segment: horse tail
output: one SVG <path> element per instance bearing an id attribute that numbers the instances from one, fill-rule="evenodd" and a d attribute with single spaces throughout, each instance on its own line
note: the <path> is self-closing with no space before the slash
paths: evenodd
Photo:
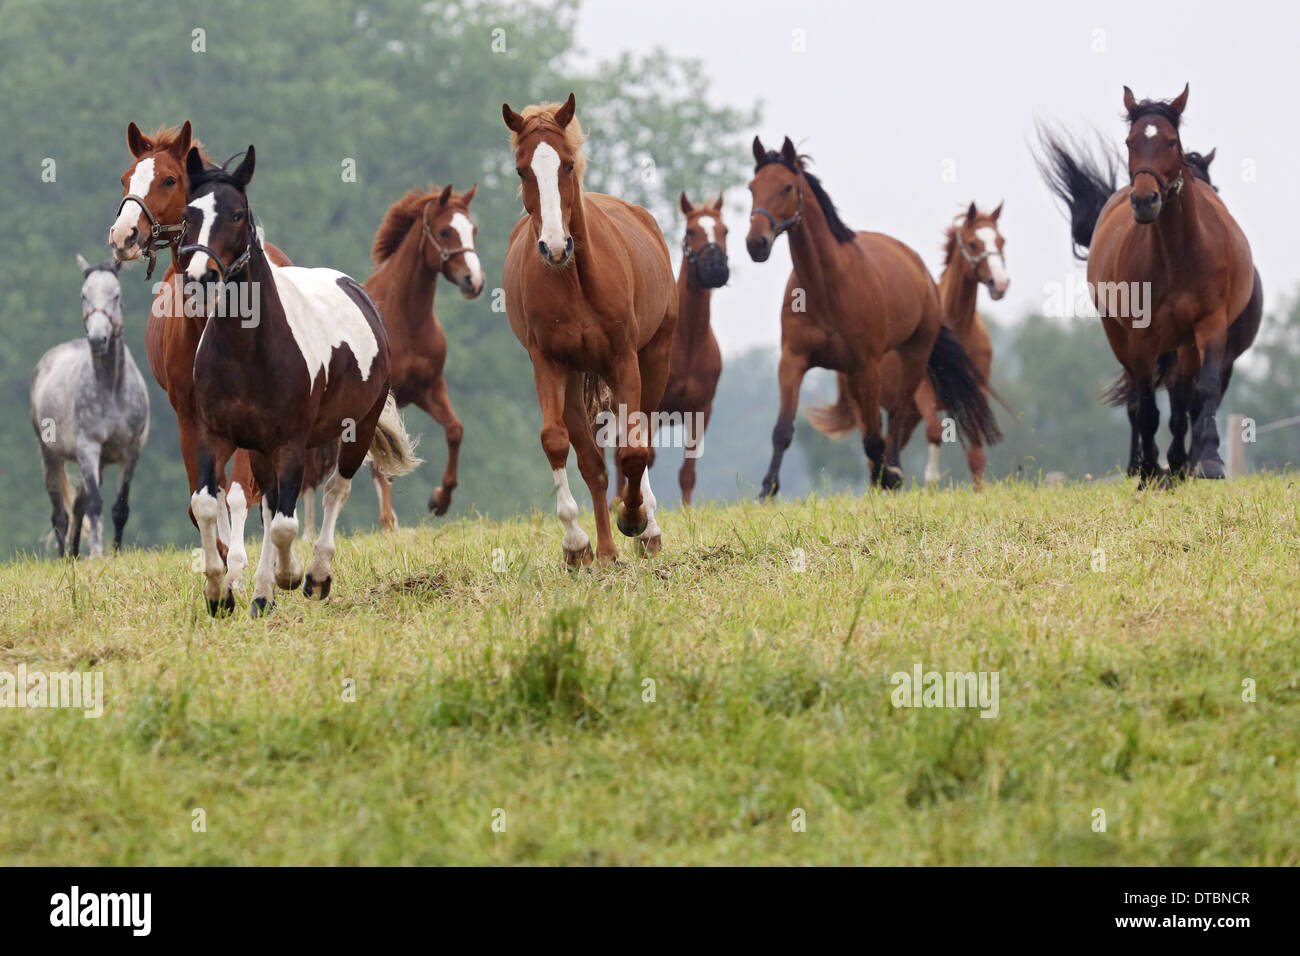
<path id="1" fill-rule="evenodd" d="M 423 461 L 414 454 L 415 444 L 407 432 L 400 416 L 394 396 L 391 391 L 387 395 L 366 457 L 378 472 L 389 478 L 399 477 L 413 472 Z"/>
<path id="2" fill-rule="evenodd" d="M 986 390 L 991 391 L 959 342 L 947 326 L 942 326 L 928 361 L 928 373 L 940 406 L 952 415 L 960 433 L 967 443 L 990 446 L 1001 441 L 1002 436 L 986 396 Z"/>
<path id="3" fill-rule="evenodd" d="M 1114 381 L 1100 390 L 1098 396 L 1103 403 L 1111 407 L 1128 407 L 1136 403 L 1138 399 L 1137 390 L 1127 371 L 1120 372 Z M 1153 388 L 1169 387 L 1175 379 L 1177 372 L 1177 352 L 1167 352 L 1158 356 Z"/>
<path id="4" fill-rule="evenodd" d="M 1118 187 L 1116 159 L 1104 146 L 1105 168 L 1077 144 L 1065 141 L 1063 136 L 1052 133 L 1040 125 L 1039 136 L 1045 156 L 1036 157 L 1036 163 L 1050 190 L 1064 202 L 1069 212 L 1074 255 L 1079 260 L 1085 260 L 1100 213 Z"/>
<path id="5" fill-rule="evenodd" d="M 805 414 L 810 423 L 817 429 L 833 439 L 839 439 L 861 426 L 861 417 L 856 404 L 852 399 L 849 393 L 847 378 L 843 373 L 837 374 L 839 394 L 835 404 L 815 406 L 806 409 Z"/>

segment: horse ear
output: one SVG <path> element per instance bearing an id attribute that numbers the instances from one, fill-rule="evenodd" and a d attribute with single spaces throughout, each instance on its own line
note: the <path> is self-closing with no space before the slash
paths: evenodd
<path id="1" fill-rule="evenodd" d="M 1004 202 L 1002 200 L 990 215 L 990 219 L 995 223 L 997 222 L 1003 208 Z"/>
<path id="2" fill-rule="evenodd" d="M 1170 106 L 1176 114 L 1181 115 L 1185 109 L 1189 93 L 1189 84 L 1185 84 L 1184 91 L 1171 102 Z"/>
<path id="3" fill-rule="evenodd" d="M 753 155 L 756 161 L 761 163 L 765 158 L 767 152 L 760 139 L 757 135 L 754 138 L 752 146 L 753 151 Z"/>
<path id="4" fill-rule="evenodd" d="M 722 212 L 724 198 L 722 192 L 720 192 L 715 202 L 713 203 L 712 207 L 715 211 Z"/>
<path id="5" fill-rule="evenodd" d="M 231 176 L 238 183 L 241 189 L 246 188 L 253 178 L 255 167 L 255 147 L 250 143 L 243 160 Z"/>
<path id="6" fill-rule="evenodd" d="M 966 213 L 966 219 L 968 223 L 974 220 L 978 214 L 976 204 L 973 200 L 970 204 Z"/>
<path id="7" fill-rule="evenodd" d="M 781 153 L 783 158 L 791 165 L 797 167 L 798 165 L 798 157 L 796 149 L 793 143 L 787 135 L 784 140 Z"/>
<path id="8" fill-rule="evenodd" d="M 438 202 L 440 206 L 445 206 L 451 198 L 452 192 L 452 184 L 448 183 L 444 188 L 439 197 Z"/>
<path id="9" fill-rule="evenodd" d="M 556 113 L 554 119 L 557 125 L 563 129 L 567 127 L 574 117 L 576 110 L 576 101 L 574 93 L 571 92 L 563 106 Z"/>
<path id="10" fill-rule="evenodd" d="M 1127 112 L 1130 116 L 1137 111 L 1137 102 L 1131 90 L 1128 86 L 1124 86 L 1124 106 Z"/>
<path id="11" fill-rule="evenodd" d="M 1203 156 L 1203 161 L 1207 168 L 1213 161 L 1217 152 L 1217 146 Z"/>
<path id="12" fill-rule="evenodd" d="M 183 125 L 171 147 L 171 151 L 178 156 L 185 156 L 188 152 L 190 148 L 192 140 L 192 127 L 190 121 L 187 120 Z"/>
<path id="13" fill-rule="evenodd" d="M 688 215 L 693 211 L 693 207 L 689 200 L 684 190 L 680 196 L 680 207 L 683 213 Z"/>
<path id="14" fill-rule="evenodd" d="M 134 157 L 139 158 L 153 148 L 152 142 L 141 131 L 133 120 L 128 126 L 127 133 L 127 141 L 128 149 Z"/>
<path id="15" fill-rule="evenodd" d="M 503 102 L 502 107 L 503 118 L 506 126 L 513 132 L 517 134 L 521 132 L 524 124 L 524 119 L 520 114 L 516 113 L 509 107 L 508 103 Z"/>
<path id="16" fill-rule="evenodd" d="M 468 207 L 472 200 L 476 192 L 477 186 L 476 182 L 461 198 L 462 205 Z"/>
<path id="17" fill-rule="evenodd" d="M 191 182 L 198 178 L 204 171 L 204 165 L 197 147 L 191 147 L 186 156 L 185 164 L 187 176 Z"/>
<path id="18" fill-rule="evenodd" d="M 76 258 L 77 264 L 84 274 L 90 270 L 90 265 L 84 257 L 80 253 L 76 253 Z"/>

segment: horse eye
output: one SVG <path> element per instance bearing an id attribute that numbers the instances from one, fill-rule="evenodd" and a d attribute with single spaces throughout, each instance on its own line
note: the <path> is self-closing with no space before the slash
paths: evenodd
<path id="1" fill-rule="evenodd" d="M 443 228 L 439 233 L 442 238 L 450 238 L 450 230 Z"/>
<path id="2" fill-rule="evenodd" d="M 165 178 L 163 182 L 163 186 L 167 188 L 171 188 L 175 186 L 177 182 L 175 178 L 170 176 Z"/>
<path id="3" fill-rule="evenodd" d="M 787 184 L 782 191 L 785 193 L 789 193 L 793 191 L 793 184 Z"/>
<path id="4" fill-rule="evenodd" d="M 567 173 L 571 175 L 575 169 L 575 161 L 570 161 L 567 165 Z"/>
<path id="5" fill-rule="evenodd" d="M 971 250 L 978 250 L 978 243 L 974 241 L 969 242 L 969 246 Z"/>

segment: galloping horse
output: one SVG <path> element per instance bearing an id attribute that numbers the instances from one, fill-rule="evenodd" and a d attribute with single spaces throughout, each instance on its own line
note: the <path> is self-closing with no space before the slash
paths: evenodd
<path id="1" fill-rule="evenodd" d="M 711 414 L 713 400 L 722 369 L 721 352 L 710 324 L 711 290 L 725 286 L 729 277 L 726 244 L 727 229 L 722 217 L 723 197 L 720 193 L 714 203 L 695 207 L 684 192 L 680 195 L 680 206 L 686 217 L 682 259 L 677 280 L 679 318 L 673 344 L 670 375 L 657 412 L 682 416 L 687 449 L 679 475 L 682 505 L 690 505 L 696 481 L 696 461 Z M 626 478 L 619 473 L 618 489 L 621 494 Z M 653 467 L 655 455 L 652 447 L 649 463 Z"/>
<path id="2" fill-rule="evenodd" d="M 457 481 L 458 454 L 464 430 L 452 407 L 443 373 L 447 350 L 446 336 L 433 309 L 438 274 L 456 286 L 467 300 L 477 298 L 484 286 L 484 277 L 475 246 L 476 227 L 467 212 L 477 187 L 461 195 L 453 193 L 450 183 L 440 191 L 413 189 L 391 206 L 377 231 L 371 255 L 378 268 L 363 284 L 383 315 L 389 333 L 391 388 L 400 407 L 415 402 L 444 428 L 449 455 L 441 484 L 431 493 L 427 508 L 439 517 L 447 512 Z M 391 495 L 391 482 L 372 465 L 372 474 L 380 499 L 380 523 L 383 528 L 396 528 Z"/>
<path id="3" fill-rule="evenodd" d="M 1070 208 L 1074 245 L 1088 249 L 1088 285 L 1112 349 L 1137 397 L 1129 419 L 1139 435 L 1136 471 L 1144 483 L 1163 478 L 1155 441 L 1160 416 L 1154 398 L 1162 364 L 1167 374 L 1174 361 L 1178 367 L 1169 381 L 1174 437 L 1170 463 L 1173 471 L 1216 480 L 1225 477 L 1215 416 L 1230 377 L 1233 360 L 1252 342 L 1263 298 L 1246 237 L 1213 188 L 1194 174 L 1178 132 L 1189 89 L 1170 101 L 1138 100 L 1124 87 L 1124 104 L 1130 126 L 1127 139 L 1129 182 L 1099 205 L 1107 180 L 1048 135 L 1043 135 L 1048 154 L 1043 170 L 1049 184 Z M 1189 405 L 1193 421 L 1191 455 L 1181 459 L 1183 412 Z M 1134 298 L 1145 298 L 1145 309 L 1133 309 Z"/>
<path id="4" fill-rule="evenodd" d="M 752 147 L 757 169 L 749 187 L 754 200 L 746 246 L 753 261 L 767 261 L 777 237 L 788 232 L 793 267 L 782 304 L 782 350 L 779 364 L 780 412 L 772 434 L 773 456 L 760 493 L 766 499 L 778 493 L 780 463 L 792 439 L 800 385 L 809 367 L 823 367 L 842 373 L 840 400 L 831 408 L 814 411 L 814 424 L 826 432 L 843 434 L 858 425 L 874 483 L 890 489 L 903 484 L 898 455 L 922 415 L 915 398 L 927 369 L 939 403 L 953 414 L 966 440 L 990 445 L 1000 438 L 976 371 L 951 332 L 945 326 L 937 288 L 920 256 L 898 240 L 878 233 L 854 232 L 842 222 L 831 198 L 787 136 L 780 152 L 767 151 L 756 136 Z M 882 359 L 890 350 L 897 352 L 899 367 L 896 393 L 889 397 L 889 442 L 881 437 Z"/>
<path id="5" fill-rule="evenodd" d="M 129 511 L 129 488 L 149 427 L 149 402 L 144 380 L 124 342 L 121 292 L 118 277 L 119 263 L 92 266 L 79 254 L 76 259 L 84 274 L 81 295 L 85 337 L 60 344 L 47 351 L 36 366 L 30 391 L 32 424 L 40 442 L 47 491 L 53 506 L 52 523 L 60 554 L 78 556 L 84 516 L 89 518 L 91 557 L 102 557 L 101 525 L 103 469 L 108 463 L 121 465 L 117 499 L 112 510 L 115 552 L 119 550 Z M 66 471 L 66 462 L 78 461 L 83 481 L 74 496 Z"/>
<path id="6" fill-rule="evenodd" d="M 368 456 L 388 476 L 409 473 L 417 463 L 388 388 L 388 340 L 381 315 L 360 284 L 336 270 L 274 266 L 265 255 L 245 192 L 255 170 L 255 151 L 251 144 L 236 171 L 206 170 L 198 149 L 191 148 L 186 163 L 193 196 L 183 212 L 189 241 L 178 250 L 187 279 L 203 283 L 209 299 L 233 287 L 239 301 L 253 302 L 253 313 L 238 320 L 208 314 L 194 359 L 194 396 L 200 424 L 197 446 L 199 482 L 190 504 L 202 535 L 206 598 L 211 614 L 234 609 L 233 593 L 222 589 L 223 565 L 216 544 L 218 513 L 218 466 L 237 446 L 249 449 L 252 469 L 262 490 L 263 550 L 255 578 L 250 614 L 255 617 L 272 609 L 275 586 L 293 589 L 301 578 L 304 594 L 326 599 L 331 589 L 335 523 L 350 493 L 351 478 Z M 291 547 L 299 529 L 295 510 L 309 448 L 341 441 L 337 467 L 324 485 L 321 529 L 305 577 Z"/>
<path id="7" fill-rule="evenodd" d="M 646 210 L 610 196 L 583 192 L 584 136 L 575 115 L 575 98 L 571 93 L 565 103 L 528 106 L 521 115 L 503 103 L 503 118 L 509 131 L 526 214 L 512 231 L 503 276 L 507 315 L 514 333 L 530 354 L 542 416 L 541 443 L 552 470 L 566 563 L 573 567 L 593 560 L 589 537 L 577 522 L 578 509 L 565 470 L 571 443 L 596 508 L 597 558 L 608 562 L 617 559 L 605 503 L 607 476 L 603 453 L 593 433 L 593 415 L 605 396 L 613 403 L 617 423 L 616 463 L 628 481 L 618 508 L 617 524 L 624 535 L 637 538 L 641 554 L 657 553 L 662 543 L 647 469 L 653 420 L 667 381 L 678 308 L 669 254 L 658 225 Z"/>

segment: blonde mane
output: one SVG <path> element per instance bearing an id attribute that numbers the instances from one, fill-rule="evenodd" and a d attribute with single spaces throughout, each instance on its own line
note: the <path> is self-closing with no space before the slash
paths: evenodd
<path id="1" fill-rule="evenodd" d="M 586 137 L 576 114 L 566 127 L 561 128 L 555 121 L 555 115 L 565 104 L 555 102 L 526 106 L 520 114 L 526 123 L 520 133 L 510 132 L 510 145 L 512 150 L 516 150 L 522 140 L 540 129 L 560 135 L 574 156 L 575 169 L 574 174 L 581 186 L 586 168 L 586 160 L 582 150 Z"/>
<path id="2" fill-rule="evenodd" d="M 142 135 L 152 144 L 154 151 L 162 151 L 170 149 L 177 141 L 181 127 L 174 125 L 169 126 L 160 126 L 151 132 Z M 191 137 L 191 146 L 198 148 L 201 159 L 206 163 L 211 163 L 215 162 L 207 152 L 201 140 L 195 137 Z M 184 157 L 182 157 L 182 165 L 184 165 Z"/>

